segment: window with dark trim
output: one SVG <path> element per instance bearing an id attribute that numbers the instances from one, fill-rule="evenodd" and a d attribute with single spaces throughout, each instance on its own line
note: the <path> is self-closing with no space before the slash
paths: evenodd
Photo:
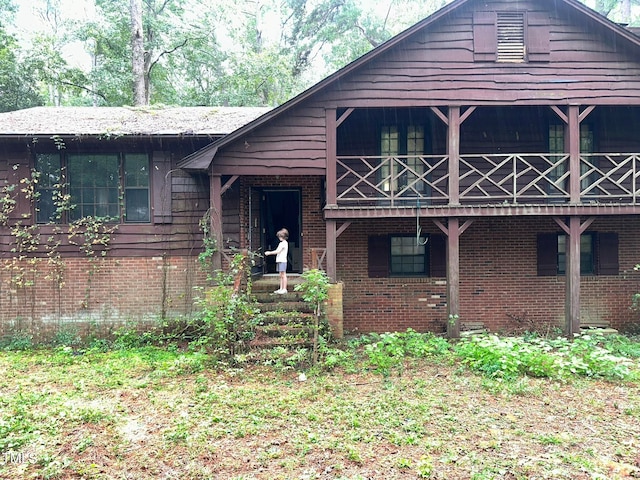
<path id="1" fill-rule="evenodd" d="M 380 140 L 380 153 L 383 158 L 383 163 L 380 170 L 381 189 L 386 192 L 405 190 L 405 197 L 425 192 L 425 183 L 417 178 L 423 175 L 425 168 L 422 157 L 425 152 L 425 128 L 421 125 L 385 125 L 381 127 Z"/>
<path id="2" fill-rule="evenodd" d="M 585 233 L 580 236 L 580 271 L 581 275 L 593 275 L 596 271 L 594 251 L 594 247 L 595 233 Z M 566 275 L 566 234 L 558 234 L 557 252 L 558 258 L 557 262 L 559 275 Z"/>
<path id="3" fill-rule="evenodd" d="M 414 235 L 393 235 L 370 236 L 368 240 L 368 273 L 370 278 L 380 278 L 398 276 L 423 276 L 442 277 L 446 276 L 446 258 L 445 251 L 446 243 L 442 235 L 430 235 L 418 237 Z"/>
<path id="4" fill-rule="evenodd" d="M 586 190 L 595 180 L 596 175 L 593 171 L 598 166 L 597 158 L 590 155 L 594 152 L 594 130 L 592 125 L 588 123 L 580 123 L 580 153 L 588 155 L 581 160 L 580 170 L 581 178 L 581 190 Z M 549 143 L 549 153 L 556 154 L 566 153 L 567 149 L 565 146 L 565 127 L 563 124 L 551 123 L 549 127 L 548 139 Z M 550 178 L 555 181 L 565 174 L 567 166 L 563 165 L 557 167 L 550 172 Z M 596 193 L 590 190 L 590 194 Z"/>
<path id="5" fill-rule="evenodd" d="M 143 223 L 150 223 L 150 160 L 148 154 L 119 153 L 121 154 L 37 154 L 35 162 L 35 167 L 39 177 L 36 189 L 36 219 L 38 223 L 59 222 L 69 222 L 88 216 L 104 218 L 114 222 Z M 63 202 L 71 206 L 67 212 L 59 212 L 60 200 L 68 194 L 68 201 Z"/>
<path id="6" fill-rule="evenodd" d="M 618 234 L 613 232 L 586 232 L 581 235 L 580 242 L 580 267 L 582 275 L 617 275 L 619 271 Z M 545 276 L 566 275 L 566 235 L 562 233 L 548 233 L 537 235 L 537 271 L 539 276 Z"/>

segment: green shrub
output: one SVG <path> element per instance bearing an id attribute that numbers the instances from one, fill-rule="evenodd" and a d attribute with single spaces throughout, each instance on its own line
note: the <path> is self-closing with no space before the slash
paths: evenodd
<path id="1" fill-rule="evenodd" d="M 595 377 L 610 379 L 628 379 L 637 375 L 637 365 L 624 356 L 616 355 L 602 345 L 607 344 L 603 336 L 581 335 L 572 340 L 562 337 L 550 339 L 535 336 L 519 337 L 499 337 L 495 335 L 481 335 L 463 339 L 456 344 L 454 351 L 464 364 L 474 370 L 491 377 L 510 379 L 523 375 L 563 379 L 573 376 Z"/>
<path id="2" fill-rule="evenodd" d="M 362 340 L 365 344 L 364 351 L 371 366 L 373 366 L 375 371 L 388 376 L 392 368 L 401 368 L 406 357 L 421 358 L 444 355 L 449 349 L 449 344 L 447 340 L 430 333 L 421 334 L 409 328 L 406 332 L 372 334 Z"/>

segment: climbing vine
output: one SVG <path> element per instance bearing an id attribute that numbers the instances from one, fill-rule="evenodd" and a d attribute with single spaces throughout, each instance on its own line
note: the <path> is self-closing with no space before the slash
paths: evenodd
<path id="1" fill-rule="evenodd" d="M 61 302 L 60 292 L 65 282 L 65 264 L 60 250 L 65 236 L 69 245 L 76 246 L 88 261 L 88 280 L 83 305 L 87 309 L 89 305 L 92 277 L 100 270 L 98 260 L 106 256 L 113 236 L 118 227 L 109 217 L 84 217 L 64 225 L 59 222 L 75 209 L 64 183 L 55 185 L 52 197 L 55 209 L 51 220 L 46 224 L 35 224 L 30 208 L 27 212 L 17 212 L 19 195 L 36 206 L 39 195 L 37 187 L 40 175 L 34 169 L 28 177 L 20 179 L 18 183 L 4 185 L 0 190 L 0 227 L 8 233 L 8 252 L 1 266 L 9 274 L 6 280 L 10 292 L 23 292 L 24 308 L 30 307 L 32 319 L 35 302 L 35 293 L 33 289 L 37 284 L 41 265 L 46 262 L 47 268 L 43 278 L 54 283 L 57 288 L 59 310 Z M 42 235 L 43 227 L 48 227 L 53 231 L 48 235 Z"/>

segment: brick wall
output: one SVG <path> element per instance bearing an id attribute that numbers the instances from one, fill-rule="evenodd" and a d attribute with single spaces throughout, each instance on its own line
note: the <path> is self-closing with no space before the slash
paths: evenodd
<path id="1" fill-rule="evenodd" d="M 51 278 L 51 270 L 44 258 L 31 263 L 23 263 L 29 285 L 16 285 L 12 280 L 16 273 L 9 262 L 4 262 L 0 271 L 0 337 L 13 335 L 16 331 L 28 331 L 37 340 L 48 340 L 60 329 L 70 329 L 82 335 L 107 335 L 117 328 L 127 324 L 151 325 L 163 317 L 171 317 L 192 313 L 195 286 L 204 284 L 204 278 L 195 257 L 138 257 L 102 258 L 93 263 L 84 258 L 66 258 L 62 277 L 64 282 L 60 285 Z"/>
<path id="2" fill-rule="evenodd" d="M 501 218 L 476 219 L 460 239 L 460 321 L 481 322 L 492 331 L 543 330 L 564 325 L 565 276 L 537 277 L 536 236 L 538 232 L 559 232 L 559 226 L 550 218 Z M 445 278 L 367 278 L 367 238 L 369 234 L 416 233 L 416 219 L 355 220 L 340 236 L 337 243 L 337 260 L 338 280 L 344 282 L 344 327 L 346 332 L 390 331 L 411 328 L 421 331 L 445 332 L 447 314 Z M 596 219 L 588 231 L 618 232 L 620 272 L 618 276 L 583 276 L 581 280 L 581 320 L 603 320 L 618 329 L 637 321 L 638 315 L 630 310 L 631 296 L 640 290 L 640 275 L 632 269 L 640 260 L 640 249 L 637 242 L 640 232 L 640 219 L 633 217 L 608 217 Z M 423 233 L 442 233 L 430 220 L 422 219 L 421 226 Z"/>

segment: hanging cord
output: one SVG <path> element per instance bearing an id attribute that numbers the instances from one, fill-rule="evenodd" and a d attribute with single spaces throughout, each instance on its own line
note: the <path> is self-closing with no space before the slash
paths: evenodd
<path id="1" fill-rule="evenodd" d="M 421 239 L 421 235 L 422 229 L 419 222 L 420 218 L 420 201 L 418 198 L 417 202 L 416 211 L 416 244 L 419 246 L 423 246 L 427 244 L 429 239 L 428 240 L 428 236 L 423 242 Z"/>

